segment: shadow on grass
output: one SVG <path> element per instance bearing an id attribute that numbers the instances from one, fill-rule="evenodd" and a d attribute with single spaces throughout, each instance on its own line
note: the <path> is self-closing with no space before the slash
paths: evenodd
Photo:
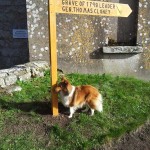
<path id="1" fill-rule="evenodd" d="M 22 103 L 14 102 L 7 102 L 3 100 L 0 100 L 0 107 L 1 109 L 10 110 L 16 110 L 14 109 L 20 110 L 24 112 L 35 112 L 36 114 L 45 115 L 52 115 L 51 106 L 52 108 L 51 102 L 40 102 L 42 101 L 36 102 L 20 102 Z M 58 105 L 59 113 L 67 115 L 66 114 L 68 113 L 66 108 L 60 103 Z"/>

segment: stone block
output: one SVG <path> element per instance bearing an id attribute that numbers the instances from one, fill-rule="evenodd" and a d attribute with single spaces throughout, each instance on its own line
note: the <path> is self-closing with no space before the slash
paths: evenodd
<path id="1" fill-rule="evenodd" d="M 3 78 L 0 78 L 0 87 L 3 87 L 1 88 L 6 87 L 5 82 Z"/>
<path id="2" fill-rule="evenodd" d="M 33 62 L 33 64 L 34 64 L 39 68 L 43 68 L 45 70 L 49 68 L 49 64 L 45 61 L 39 61 L 37 62 Z"/>
<path id="3" fill-rule="evenodd" d="M 32 62 L 26 63 L 25 66 L 27 66 L 31 68 L 37 68 L 39 70 L 45 70 L 49 69 L 49 64 L 45 61 L 34 61 Z"/>
<path id="4" fill-rule="evenodd" d="M 28 73 L 20 75 L 19 77 L 18 75 L 18 80 L 22 81 L 26 81 L 30 79 L 31 77 L 31 73 L 29 71 Z"/>
<path id="5" fill-rule="evenodd" d="M 44 72 L 42 71 L 34 69 L 36 68 L 31 68 L 31 76 L 34 77 L 43 77 L 44 76 Z"/>
<path id="6" fill-rule="evenodd" d="M 4 78 L 6 85 L 7 86 L 11 85 L 16 83 L 17 79 L 17 76 L 16 75 L 12 75 L 10 76 L 6 76 L 8 77 Z"/>
<path id="7" fill-rule="evenodd" d="M 8 86 L 10 87 L 6 88 L 6 92 L 10 94 L 11 93 L 21 91 L 23 89 L 21 87 L 16 85 L 11 85 L 13 86 Z"/>
<path id="8" fill-rule="evenodd" d="M 0 71 L 0 78 L 6 77 L 8 74 L 6 73 L 4 73 Z"/>
<path id="9" fill-rule="evenodd" d="M 143 48 L 140 46 L 107 46 L 105 47 L 104 45 L 103 49 L 103 53 L 139 53 L 143 52 Z"/>

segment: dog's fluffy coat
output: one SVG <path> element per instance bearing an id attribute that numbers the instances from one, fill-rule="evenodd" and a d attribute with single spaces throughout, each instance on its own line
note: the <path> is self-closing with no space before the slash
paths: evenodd
<path id="1" fill-rule="evenodd" d="M 102 100 L 102 96 L 96 88 L 90 85 L 75 86 L 71 85 L 69 81 L 63 77 L 60 83 L 56 85 L 55 90 L 58 93 L 60 93 L 60 96 L 62 100 L 63 105 L 70 108 L 70 113 L 69 118 L 71 118 L 76 110 L 79 108 L 81 108 L 85 105 L 86 105 L 86 109 L 87 111 L 89 107 L 91 110 L 91 115 L 94 115 L 94 110 L 101 112 L 103 111 Z"/>

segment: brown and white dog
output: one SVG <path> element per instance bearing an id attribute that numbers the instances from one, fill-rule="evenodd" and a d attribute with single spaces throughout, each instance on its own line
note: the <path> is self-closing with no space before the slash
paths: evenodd
<path id="1" fill-rule="evenodd" d="M 70 113 L 69 118 L 71 118 L 76 110 L 79 108 L 82 108 L 85 104 L 86 108 L 84 111 L 87 111 L 90 107 L 91 111 L 91 116 L 94 115 L 94 111 L 96 110 L 100 112 L 102 112 L 103 111 L 102 96 L 96 88 L 90 85 L 75 86 L 71 85 L 69 81 L 63 77 L 62 78 L 60 83 L 56 85 L 55 90 L 55 92 L 60 93 L 60 96 L 62 100 L 63 105 L 70 108 Z"/>

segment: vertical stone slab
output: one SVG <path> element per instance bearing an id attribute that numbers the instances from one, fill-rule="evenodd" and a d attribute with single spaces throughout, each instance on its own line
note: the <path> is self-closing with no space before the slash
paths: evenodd
<path id="1" fill-rule="evenodd" d="M 21 39 L 13 38 L 13 29 L 26 29 L 27 31 L 27 23 L 26 4 L 26 0 L 20 0 L 22 1 L 16 0 L 1 0 L 0 3 L 0 46 L 0 69 L 7 68 L 8 68 L 14 65 L 24 63 L 28 61 L 29 59 L 29 58 L 28 39 Z"/>

